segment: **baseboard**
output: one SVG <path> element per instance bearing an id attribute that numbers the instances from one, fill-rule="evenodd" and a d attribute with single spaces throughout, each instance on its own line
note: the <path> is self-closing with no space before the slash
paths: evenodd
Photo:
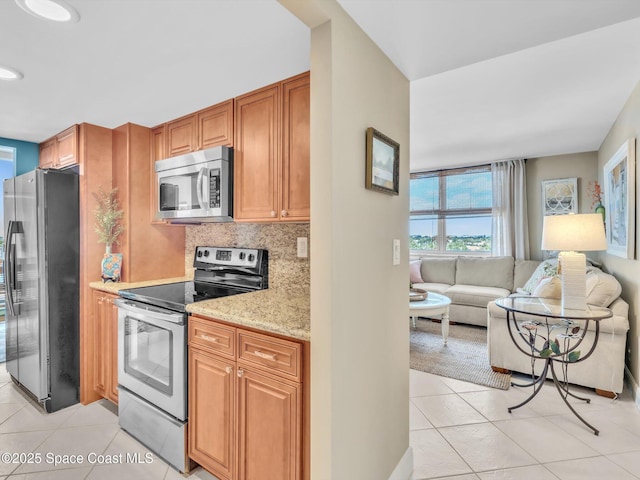
<path id="1" fill-rule="evenodd" d="M 408 480 L 411 478 L 413 471 L 413 451 L 410 445 L 400 460 L 393 471 L 388 480 Z"/>
<path id="2" fill-rule="evenodd" d="M 640 411 L 640 387 L 636 381 L 633 377 L 630 371 L 625 364 L 625 376 L 627 385 L 631 393 L 637 407 Z"/>

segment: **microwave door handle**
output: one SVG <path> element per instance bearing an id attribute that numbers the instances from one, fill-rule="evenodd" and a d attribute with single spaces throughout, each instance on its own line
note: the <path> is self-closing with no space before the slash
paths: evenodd
<path id="1" fill-rule="evenodd" d="M 208 175 L 204 175 L 208 173 L 208 169 L 203 167 L 199 171 L 196 183 L 196 191 L 199 204 L 201 209 L 205 209 L 207 208 L 205 203 L 204 194 L 206 190 L 204 187 L 203 180 L 204 179 L 208 181 Z"/>

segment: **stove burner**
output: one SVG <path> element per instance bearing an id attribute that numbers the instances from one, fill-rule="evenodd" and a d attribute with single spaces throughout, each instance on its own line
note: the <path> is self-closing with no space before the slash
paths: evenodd
<path id="1" fill-rule="evenodd" d="M 268 278 L 267 258 L 268 254 L 266 250 L 211 247 L 197 247 L 194 259 L 195 273 L 195 281 L 181 282 L 123 290 L 119 291 L 120 297 L 184 313 L 187 305 L 200 301 L 255 291 L 267 288 Z"/>

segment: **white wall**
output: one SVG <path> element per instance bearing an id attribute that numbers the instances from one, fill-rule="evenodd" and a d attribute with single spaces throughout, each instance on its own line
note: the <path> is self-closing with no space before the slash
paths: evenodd
<path id="1" fill-rule="evenodd" d="M 633 377 L 636 390 L 640 379 L 640 332 L 638 326 L 638 312 L 640 308 L 640 262 L 638 262 L 638 242 L 640 238 L 640 222 L 636 221 L 636 230 L 635 234 L 636 254 L 635 259 L 625 259 L 604 253 L 601 253 L 600 257 L 607 270 L 619 280 L 623 287 L 622 296 L 630 305 L 629 314 L 630 329 L 627 346 L 627 364 Z M 640 82 L 635 88 L 601 146 L 598 152 L 598 173 L 600 183 L 604 180 L 603 167 L 611 157 L 625 141 L 631 138 L 636 139 L 640 136 Z M 640 196 L 636 188 L 636 199 L 635 212 L 640 211 Z M 636 179 L 638 179 L 638 154 L 636 145 Z M 636 398 L 637 402 L 640 406 L 640 398 Z"/>
<path id="2" fill-rule="evenodd" d="M 410 460 L 408 430 L 409 326 L 407 314 L 408 243 L 409 113 L 409 82 L 334 0 L 280 0 L 311 28 L 311 171 L 311 321 L 312 416 L 311 455 L 313 480 L 336 479 L 388 479 L 401 458 Z M 400 143 L 400 196 L 390 196 L 365 189 L 365 131 L 370 125 Z M 395 237 L 403 247 L 401 265 L 392 267 L 392 241 Z"/>

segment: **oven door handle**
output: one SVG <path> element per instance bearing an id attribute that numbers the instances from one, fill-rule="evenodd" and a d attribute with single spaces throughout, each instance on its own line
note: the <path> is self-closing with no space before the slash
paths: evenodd
<path id="1" fill-rule="evenodd" d="M 129 316 L 143 322 L 158 326 L 162 326 L 162 322 L 168 322 L 176 324 L 184 324 L 185 314 L 175 313 L 148 305 L 143 305 L 119 298 L 114 301 L 114 302 L 117 307 L 127 311 Z"/>

